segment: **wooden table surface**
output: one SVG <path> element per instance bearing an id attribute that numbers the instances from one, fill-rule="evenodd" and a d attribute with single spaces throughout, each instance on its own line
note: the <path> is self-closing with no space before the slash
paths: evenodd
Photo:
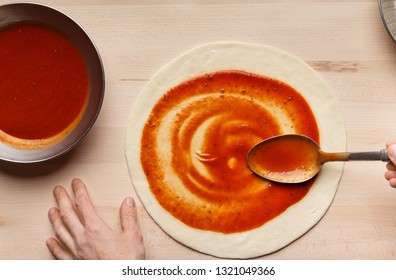
<path id="1" fill-rule="evenodd" d="M 0 259 L 51 259 L 53 255 L 46 249 L 45 239 L 54 233 L 46 214 L 49 207 L 56 205 L 51 192 L 54 185 L 61 184 L 69 189 L 72 177 L 81 177 L 86 181 L 92 198 L 101 216 L 114 228 L 119 228 L 118 208 L 123 198 L 129 195 L 136 197 L 127 169 L 124 150 L 127 118 L 137 96 L 156 71 L 171 59 L 183 52 L 200 44 L 217 41 L 234 40 L 274 46 L 300 57 L 321 74 L 340 101 L 346 124 L 348 149 L 352 151 L 379 150 L 388 139 L 396 138 L 396 48 L 382 24 L 377 2 L 373 0 L 229 0 L 149 0 L 145 1 L 131 0 L 40 0 L 41 3 L 49 5 L 66 13 L 81 25 L 95 42 L 102 56 L 106 77 L 106 93 L 101 113 L 94 127 L 82 143 L 69 154 L 53 161 L 37 165 L 19 165 L 0 162 Z M 347 163 L 336 197 L 324 218 L 310 231 L 287 247 L 275 253 L 261 257 L 265 259 L 396 259 L 396 191 L 390 188 L 383 176 L 385 165 L 379 162 Z M 144 237 L 148 259 L 212 259 L 213 257 L 193 251 L 175 241 L 161 230 L 146 213 L 141 203 L 137 201 L 140 222 Z M 9 2 L 0 0 L 0 5 Z"/>

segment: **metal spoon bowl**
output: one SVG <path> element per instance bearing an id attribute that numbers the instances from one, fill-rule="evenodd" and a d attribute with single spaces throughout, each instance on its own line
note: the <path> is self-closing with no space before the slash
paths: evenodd
<path id="1" fill-rule="evenodd" d="M 369 160 L 371 161 L 380 160 L 385 162 L 389 160 L 386 149 L 376 152 L 354 152 L 356 153 L 347 152 L 327 153 L 322 151 L 315 141 L 306 136 L 297 134 L 288 134 L 270 138 L 259 143 L 252 147 L 248 153 L 247 160 L 248 167 L 256 174 L 261 177 L 275 182 L 286 183 L 299 183 L 307 181 L 314 177 L 321 169 L 324 163 L 331 161 L 348 161 L 357 160 L 362 161 Z"/>

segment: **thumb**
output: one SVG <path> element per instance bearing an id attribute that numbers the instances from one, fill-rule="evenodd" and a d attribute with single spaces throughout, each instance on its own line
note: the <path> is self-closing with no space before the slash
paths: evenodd
<path id="1" fill-rule="evenodd" d="M 123 231 L 129 231 L 138 227 L 137 222 L 137 215 L 136 204 L 133 198 L 132 197 L 128 197 L 124 199 L 120 208 L 120 214 L 121 226 Z"/>
<path id="2" fill-rule="evenodd" d="M 394 165 L 396 165 L 396 144 L 393 144 L 388 147 L 387 151 L 389 158 Z"/>

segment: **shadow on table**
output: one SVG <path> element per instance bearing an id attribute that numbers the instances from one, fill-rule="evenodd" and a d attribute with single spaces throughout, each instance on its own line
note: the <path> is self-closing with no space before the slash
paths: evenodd
<path id="1" fill-rule="evenodd" d="M 57 158 L 48 161 L 37 163 L 16 163 L 4 161 L 0 161 L 0 174 L 4 172 L 11 176 L 22 177 L 37 177 L 53 173 L 60 169 L 64 166 L 71 161 L 74 156 L 79 151 L 77 151 L 79 147 L 77 147 L 67 153 Z"/>

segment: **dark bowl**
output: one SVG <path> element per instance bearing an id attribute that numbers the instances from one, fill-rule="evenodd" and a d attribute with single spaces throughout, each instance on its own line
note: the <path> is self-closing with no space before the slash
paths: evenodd
<path id="1" fill-rule="evenodd" d="M 102 62 L 99 54 L 93 42 L 82 28 L 74 21 L 69 17 L 61 12 L 47 6 L 37 4 L 25 3 L 18 3 L 16 4 L 9 4 L 0 6 L 0 29 L 6 28 L 7 26 L 26 22 L 45 25 L 62 33 L 70 40 L 79 51 L 85 61 L 87 68 L 89 83 L 89 99 L 87 107 L 81 119 L 73 131 L 68 134 L 62 141 L 52 146 L 39 150 L 26 150 L 18 149 L 0 142 L 0 160 L 21 163 L 29 163 L 40 162 L 55 158 L 66 153 L 72 149 L 82 140 L 92 127 L 97 118 L 101 108 L 104 96 L 104 71 Z"/>

